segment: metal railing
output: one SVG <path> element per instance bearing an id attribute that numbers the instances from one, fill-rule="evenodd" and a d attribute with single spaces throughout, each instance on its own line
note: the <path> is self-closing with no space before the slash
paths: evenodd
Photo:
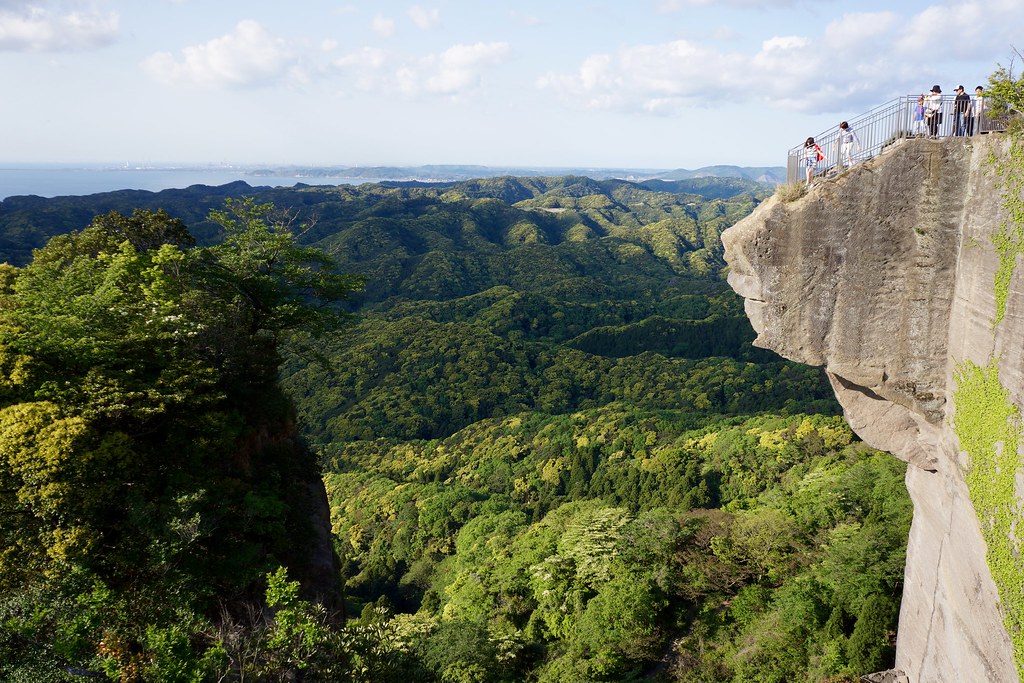
<path id="1" fill-rule="evenodd" d="M 854 144 L 851 151 L 852 163 L 871 158 L 881 153 L 899 140 L 918 137 L 932 137 L 969 136 L 1005 130 L 1005 119 L 988 117 L 984 107 L 978 108 L 973 97 L 967 113 L 956 107 L 954 96 L 943 96 L 937 114 L 933 117 L 917 120 L 915 115 L 918 105 L 918 95 L 900 97 L 847 120 L 849 129 L 853 131 L 860 145 Z M 821 148 L 824 159 L 818 162 L 814 175 L 827 175 L 846 167 L 841 159 L 840 130 L 838 125 L 814 136 L 815 143 Z M 806 174 L 803 166 L 804 144 L 789 150 L 787 162 L 787 180 L 791 183 L 803 180 Z"/>

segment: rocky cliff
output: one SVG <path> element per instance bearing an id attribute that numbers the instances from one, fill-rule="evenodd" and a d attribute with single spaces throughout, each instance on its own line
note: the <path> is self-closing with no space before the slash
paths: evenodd
<path id="1" fill-rule="evenodd" d="M 776 195 L 723 235 L 732 287 L 745 298 L 747 314 L 758 334 L 757 343 L 795 361 L 824 366 L 851 426 L 867 443 L 909 462 L 906 480 L 914 505 L 897 645 L 897 665 L 912 682 L 1019 682 L 1024 604 L 1024 570 L 1017 535 L 1024 481 L 1020 453 L 1024 448 L 1019 409 L 1024 403 L 1024 269 L 1021 256 L 1024 234 L 1005 199 L 1007 171 L 991 161 L 1010 158 L 1011 141 L 1004 135 L 982 137 L 907 141 L 786 203 Z"/>

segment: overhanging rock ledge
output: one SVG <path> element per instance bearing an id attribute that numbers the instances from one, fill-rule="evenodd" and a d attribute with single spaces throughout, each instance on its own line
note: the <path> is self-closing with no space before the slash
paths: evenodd
<path id="1" fill-rule="evenodd" d="M 1012 645 L 1001 615 L 997 588 L 986 563 L 986 547 L 963 475 L 967 462 L 952 427 L 955 370 L 960 363 L 997 364 L 1001 382 L 1015 406 L 1024 406 L 1024 267 L 1019 267 L 1010 284 L 1005 316 L 997 325 L 994 280 L 1000 260 L 992 241 L 1002 222 L 1000 193 L 988 158 L 1005 153 L 1009 141 L 1003 136 L 904 141 L 883 155 L 855 166 L 837 179 L 820 182 L 803 197 L 787 203 L 774 196 L 723 234 L 730 284 L 745 300 L 746 313 L 758 335 L 756 343 L 794 361 L 824 367 L 852 428 L 869 444 L 909 462 L 906 480 L 914 505 L 895 662 L 913 683 L 1019 682 Z"/>

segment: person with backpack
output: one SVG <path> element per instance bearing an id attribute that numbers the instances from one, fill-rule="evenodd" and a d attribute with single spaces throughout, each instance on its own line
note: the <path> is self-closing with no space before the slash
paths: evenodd
<path id="1" fill-rule="evenodd" d="M 805 168 L 806 182 L 810 186 L 811 180 L 818 163 L 825 158 L 821 149 L 815 142 L 813 137 L 808 137 L 805 143 L 802 162 Z"/>

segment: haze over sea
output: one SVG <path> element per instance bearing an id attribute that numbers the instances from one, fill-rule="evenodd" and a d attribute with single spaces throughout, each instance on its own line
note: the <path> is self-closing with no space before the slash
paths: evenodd
<path id="1" fill-rule="evenodd" d="M 361 184 L 375 181 L 375 179 L 324 176 L 304 177 L 277 175 L 256 175 L 246 168 L 125 168 L 27 165 L 19 168 L 0 168 L 0 201 L 10 196 L 33 195 L 44 197 L 83 195 L 127 189 L 157 191 L 199 184 L 215 186 L 241 180 L 253 186 L 278 186 L 291 187 L 298 183 L 317 185 Z"/>

